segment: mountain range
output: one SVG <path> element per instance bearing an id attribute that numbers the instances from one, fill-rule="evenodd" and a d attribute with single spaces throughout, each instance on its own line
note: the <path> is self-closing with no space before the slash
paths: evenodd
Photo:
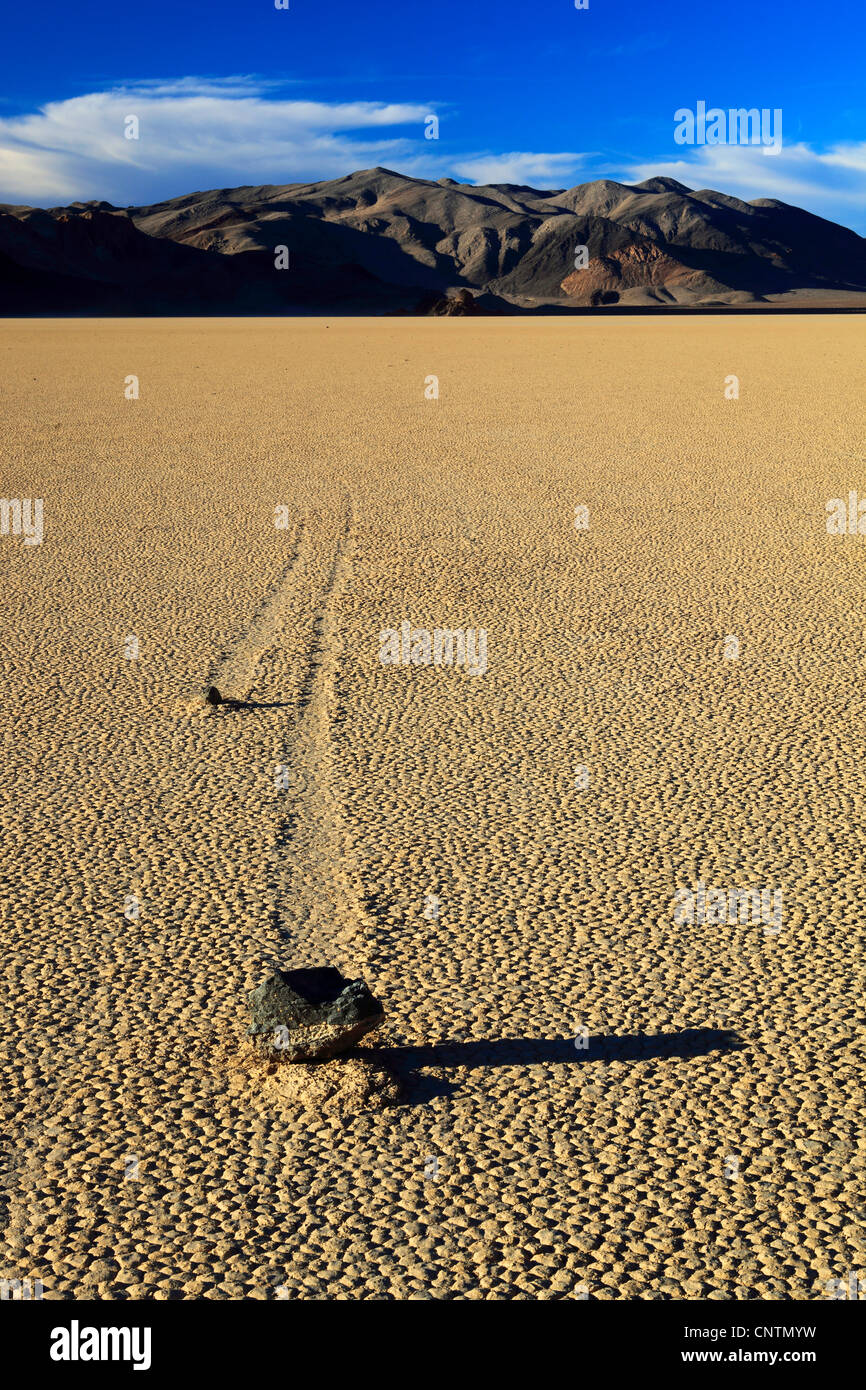
<path id="1" fill-rule="evenodd" d="M 623 307 L 791 306 L 866 307 L 866 239 L 834 223 L 774 199 L 743 200 L 711 190 L 694 191 L 670 178 L 652 178 L 633 186 L 604 179 L 553 192 L 516 184 L 469 185 L 447 178 L 431 181 L 377 168 L 318 183 L 253 186 L 197 192 L 148 206 L 117 208 L 106 202 L 79 202 L 48 209 L 0 204 L 0 314 L 326 314 L 551 312 Z"/>

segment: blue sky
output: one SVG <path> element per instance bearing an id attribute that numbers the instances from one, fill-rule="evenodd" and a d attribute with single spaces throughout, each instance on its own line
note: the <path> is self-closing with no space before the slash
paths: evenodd
<path id="1" fill-rule="evenodd" d="M 272 0 L 151 0 L 139 5 L 51 3 L 10 7 L 4 25 L 0 114 L 0 201 L 48 205 L 95 197 L 124 205 L 153 201 L 201 188 L 316 180 L 379 164 L 424 177 L 562 187 L 603 176 L 633 181 L 664 172 L 695 188 L 712 187 L 748 198 L 767 196 L 794 202 L 866 233 L 866 18 L 860 1 L 698 4 L 691 0 L 589 0 L 589 9 L 576 11 L 573 0 L 421 0 L 400 4 L 378 0 L 290 0 L 290 10 L 277 10 Z M 674 144 L 674 111 L 706 106 L 782 109 L 783 150 L 772 157 L 751 146 Z M 439 139 L 424 139 L 425 116 L 439 117 Z M 126 116 L 138 117 L 139 140 L 124 139 Z"/>

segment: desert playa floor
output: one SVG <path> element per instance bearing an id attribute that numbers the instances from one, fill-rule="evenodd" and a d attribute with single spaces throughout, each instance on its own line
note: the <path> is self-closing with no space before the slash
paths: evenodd
<path id="1" fill-rule="evenodd" d="M 5 498 L 43 498 L 43 544 L 3 535 L 0 817 L 2 824 L 2 1278 L 42 1280 L 45 1298 L 826 1299 L 829 1281 L 864 1271 L 862 1095 L 853 1042 L 862 1019 L 865 537 L 827 535 L 826 501 L 866 487 L 862 432 L 862 321 L 855 317 L 673 319 L 7 321 L 0 326 Z M 247 995 L 273 968 L 329 962 L 365 979 L 387 1007 L 387 1026 L 343 1062 L 268 1070 L 246 1051 Z M 380 662 L 381 631 L 411 627 L 485 630 L 488 669 Z M 697 886 L 782 890 L 782 924 L 674 920 L 674 894 Z M 210 679 L 239 703 L 208 710 L 200 693 Z"/>

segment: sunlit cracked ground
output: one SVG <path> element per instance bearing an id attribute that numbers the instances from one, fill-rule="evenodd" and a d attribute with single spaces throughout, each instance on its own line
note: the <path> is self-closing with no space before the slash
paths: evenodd
<path id="1" fill-rule="evenodd" d="M 2 536 L 2 687 L 3 1244 L 0 1277 L 41 1279 L 45 1298 L 825 1299 L 832 1281 L 864 1269 L 862 1089 L 853 1043 L 862 1027 L 865 537 L 828 535 L 825 503 L 865 487 L 861 318 L 759 316 L 687 319 L 6 321 L 0 327 L 4 497 L 44 499 L 43 544 Z M 386 1004 L 388 1025 L 351 1059 L 267 1075 L 245 1052 L 246 996 L 271 968 L 327 961 L 365 979 Z M 487 670 L 380 663 L 380 632 L 408 620 L 415 629 L 470 628 L 487 632 Z M 674 921 L 674 893 L 698 886 L 782 890 L 782 922 Z M 207 712 L 200 690 L 211 679 L 239 703 Z"/>

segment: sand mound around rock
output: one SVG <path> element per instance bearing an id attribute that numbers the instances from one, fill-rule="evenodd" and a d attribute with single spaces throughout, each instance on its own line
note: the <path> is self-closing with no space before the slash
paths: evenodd
<path id="1" fill-rule="evenodd" d="M 212 1058 L 218 1069 L 228 1073 L 231 1092 L 237 1096 L 243 1094 L 257 1108 L 272 1112 L 319 1111 L 346 1115 L 366 1110 L 379 1110 L 399 1102 L 402 1092 L 399 1080 L 385 1065 L 369 1056 L 358 1055 L 308 1062 L 275 1061 L 258 1054 L 250 1044 L 248 1038 L 235 1036 L 213 1049 Z"/>
<path id="2" fill-rule="evenodd" d="M 400 1087 L 397 1079 L 387 1068 L 360 1058 L 343 1058 L 321 1062 L 280 1064 L 265 1078 L 261 1090 L 262 1099 L 274 1108 L 286 1107 L 291 1109 L 320 1110 L 342 1113 L 385 1108 L 396 1103 L 400 1097 Z"/>

